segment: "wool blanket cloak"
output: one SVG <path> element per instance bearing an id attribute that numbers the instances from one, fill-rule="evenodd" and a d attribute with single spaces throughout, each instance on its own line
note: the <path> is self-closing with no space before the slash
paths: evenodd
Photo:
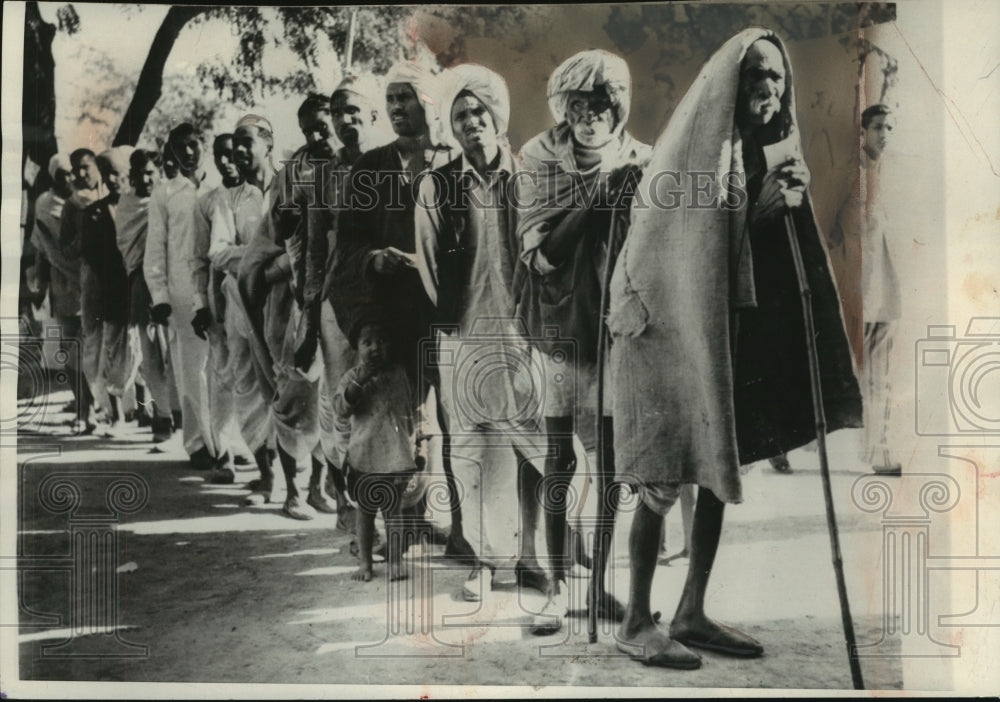
<path id="1" fill-rule="evenodd" d="M 706 63 L 655 146 L 633 205 L 631 230 L 615 267 L 610 292 L 609 328 L 613 336 L 614 418 L 616 463 L 619 474 L 646 482 L 693 483 L 712 490 L 723 502 L 741 502 L 740 466 L 802 446 L 816 437 L 801 299 L 782 217 L 748 228 L 748 206 L 755 198 L 752 183 L 746 196 L 743 144 L 735 120 L 741 62 L 750 45 L 763 37 L 775 42 L 785 58 L 786 86 L 781 112 L 773 116 L 774 140 L 797 135 L 790 63 L 783 44 L 772 32 L 754 27 L 734 36 Z M 861 425 L 861 397 L 830 266 L 808 198 L 792 212 L 811 290 L 823 396 L 828 431 Z M 693 207 L 687 180 L 697 171 L 716 174 L 711 207 Z M 679 190 L 687 190 L 675 207 L 662 206 Z M 681 188 L 673 178 L 656 175 L 668 171 L 680 174 Z M 746 159 L 763 157 L 750 149 Z"/>

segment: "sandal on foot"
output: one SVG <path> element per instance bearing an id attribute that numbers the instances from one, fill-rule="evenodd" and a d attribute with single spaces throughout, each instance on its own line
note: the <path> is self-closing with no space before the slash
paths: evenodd
<path id="1" fill-rule="evenodd" d="M 516 582 L 519 588 L 528 588 L 537 590 L 543 593 L 547 593 L 549 588 L 549 582 L 545 572 L 536 566 L 528 566 L 518 562 L 515 566 L 515 574 Z"/>
<path id="2" fill-rule="evenodd" d="M 223 485 L 235 483 L 235 474 L 229 467 L 217 467 L 210 475 L 208 483 L 217 484 Z"/>
<path id="3" fill-rule="evenodd" d="M 544 636 L 556 633 L 562 628 L 564 620 L 568 612 L 568 602 L 565 590 L 561 591 L 550 596 L 540 612 L 532 615 L 532 621 L 529 627 L 529 633 L 536 636 Z"/>
<path id="4" fill-rule="evenodd" d="M 698 648 L 741 658 L 755 658 L 763 655 L 763 646 L 753 638 L 735 629 L 720 624 L 714 623 L 717 628 L 716 632 L 708 633 L 700 632 L 670 633 L 673 639 L 689 647 Z"/>
<path id="5" fill-rule="evenodd" d="M 336 509 L 326 500 L 318 487 L 314 490 L 310 490 L 307 497 L 306 503 L 318 512 L 329 514 L 333 514 L 336 513 Z"/>
<path id="6" fill-rule="evenodd" d="M 307 511 L 303 509 L 297 497 L 288 497 L 281 510 L 282 514 L 290 518 L 304 521 L 313 519 L 313 515 Z"/>

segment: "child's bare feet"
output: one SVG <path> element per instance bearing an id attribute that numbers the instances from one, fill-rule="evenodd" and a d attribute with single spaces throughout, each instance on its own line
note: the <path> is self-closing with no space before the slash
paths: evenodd
<path id="1" fill-rule="evenodd" d="M 402 562 L 389 563 L 388 569 L 390 581 L 395 581 L 407 579 L 409 575 L 404 568 Z"/>
<path id="2" fill-rule="evenodd" d="M 373 577 L 372 566 L 361 566 L 351 575 L 351 579 L 355 581 L 370 582 Z"/>

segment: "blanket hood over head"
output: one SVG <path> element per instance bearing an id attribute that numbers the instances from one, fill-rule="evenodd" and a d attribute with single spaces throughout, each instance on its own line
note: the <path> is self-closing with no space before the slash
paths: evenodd
<path id="1" fill-rule="evenodd" d="M 751 44 L 763 38 L 774 42 L 784 57 L 787 84 L 780 112 L 772 118 L 770 141 L 797 137 L 791 67 L 783 43 L 769 30 L 752 28 L 732 37 L 707 61 L 658 140 L 636 195 L 629 235 L 616 264 L 610 290 L 609 327 L 613 336 L 612 362 L 614 386 L 616 464 L 620 473 L 643 480 L 694 483 L 709 488 L 723 501 L 741 501 L 740 466 L 802 446 L 815 437 L 801 299 L 782 218 L 756 226 L 752 233 L 747 225 L 748 202 L 743 143 L 735 121 L 741 62 Z M 792 212 L 811 290 L 828 430 L 861 425 L 860 394 L 829 263 L 808 199 Z M 708 207 L 691 206 L 693 173 L 715 174 Z"/>

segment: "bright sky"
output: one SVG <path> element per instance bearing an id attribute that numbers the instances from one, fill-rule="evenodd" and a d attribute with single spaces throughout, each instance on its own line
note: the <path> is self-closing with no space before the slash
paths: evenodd
<path id="1" fill-rule="evenodd" d="M 80 59 L 91 51 L 103 52 L 113 61 L 114 70 L 135 80 L 138 76 L 153 38 L 169 7 L 160 5 L 126 6 L 120 4 L 76 3 L 74 7 L 80 18 L 80 32 L 71 36 L 59 31 L 53 43 L 53 52 L 56 68 L 56 135 L 61 151 L 86 146 L 97 151 L 102 150 L 117 128 L 121 115 L 115 116 L 110 133 L 103 133 L 80 121 L 80 104 L 90 91 L 108 87 L 102 76 L 88 74 L 86 62 Z M 238 44 L 236 33 L 221 22 L 210 22 L 181 32 L 165 68 L 165 75 L 177 74 L 190 76 L 194 81 L 196 67 L 205 61 L 216 59 L 229 64 Z M 300 99 L 270 99 L 261 111 L 276 127 L 275 155 L 279 158 L 301 145 L 302 137 L 297 128 L 296 112 Z M 333 69 L 314 72 L 321 91 L 331 92 L 341 77 L 334 53 L 324 37 L 322 56 L 331 60 L 320 62 Z M 286 48 L 269 48 L 265 54 L 265 67 L 274 67 L 276 73 L 287 69 L 294 58 Z M 242 112 L 234 108 L 223 113 L 216 124 L 216 130 L 230 129 Z M 38 4 L 44 19 L 57 25 L 56 10 L 65 3 L 42 3 Z M 178 115 L 179 122 L 185 115 Z"/>

